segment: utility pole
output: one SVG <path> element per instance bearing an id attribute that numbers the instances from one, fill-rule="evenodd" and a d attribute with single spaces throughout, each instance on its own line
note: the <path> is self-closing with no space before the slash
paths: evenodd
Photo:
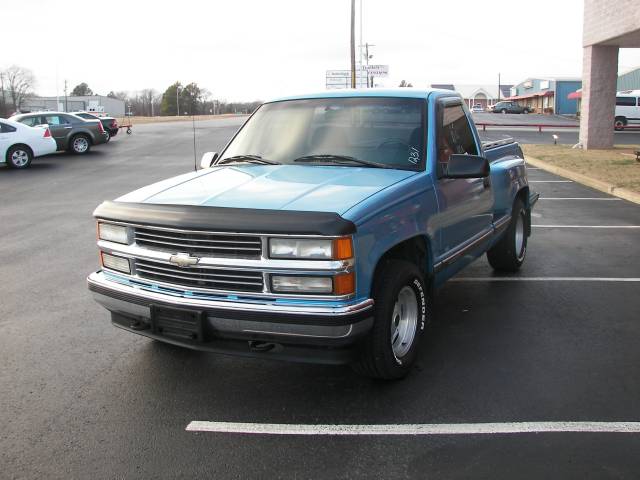
<path id="1" fill-rule="evenodd" d="M 501 90 L 500 85 L 501 87 L 501 75 L 502 74 L 498 73 L 498 103 L 500 100 Z"/>
<path id="2" fill-rule="evenodd" d="M 351 88 L 356 88 L 356 73 L 355 50 L 355 0 L 351 0 L 351 18 L 350 41 L 351 69 Z"/>
<path id="3" fill-rule="evenodd" d="M 177 116 L 181 115 L 180 114 L 179 105 L 179 88 L 180 88 L 177 84 L 176 86 L 176 98 L 177 112 Z"/>
<path id="4" fill-rule="evenodd" d="M 363 64 L 363 9 L 363 4 L 362 0 L 360 0 L 359 5 L 359 52 L 360 62 L 359 62 L 362 67 Z"/>
<path id="5" fill-rule="evenodd" d="M 67 81 L 65 78 L 64 85 L 65 103 L 65 107 L 64 111 L 67 112 L 68 110 L 68 104 L 67 85 Z"/>
<path id="6" fill-rule="evenodd" d="M 369 55 L 369 47 L 373 47 L 377 45 L 366 43 L 364 44 L 365 48 L 366 66 L 368 67 L 369 65 L 369 60 L 373 55 Z M 367 87 L 373 87 L 373 77 L 369 77 L 368 69 L 367 70 Z"/>

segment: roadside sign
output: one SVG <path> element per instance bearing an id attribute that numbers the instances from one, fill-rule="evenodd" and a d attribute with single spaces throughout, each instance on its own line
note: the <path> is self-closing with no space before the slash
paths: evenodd
<path id="1" fill-rule="evenodd" d="M 389 65 L 366 65 L 364 67 L 370 76 L 377 77 L 388 77 L 389 71 Z"/>
<path id="2" fill-rule="evenodd" d="M 346 89 L 351 87 L 351 70 L 326 70 L 326 89 Z M 356 88 L 366 88 L 368 84 L 368 79 L 367 72 L 362 69 L 356 69 Z"/>

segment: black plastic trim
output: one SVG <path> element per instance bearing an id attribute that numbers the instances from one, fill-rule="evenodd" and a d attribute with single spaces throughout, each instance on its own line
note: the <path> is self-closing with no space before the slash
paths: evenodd
<path id="1" fill-rule="evenodd" d="M 135 203 L 127 202 L 106 201 L 97 207 L 93 214 L 98 219 L 108 220 L 145 225 L 171 228 L 244 233 L 336 236 L 355 234 L 356 228 L 354 223 L 332 212 L 296 211 L 234 208 L 203 206 Z"/>
<path id="2" fill-rule="evenodd" d="M 194 350 L 222 354 L 276 360 L 283 360 L 310 363 L 336 365 L 348 364 L 355 360 L 357 353 L 357 347 L 355 343 L 350 345 L 333 347 L 305 345 L 287 344 L 276 342 L 265 342 L 272 343 L 275 348 L 263 351 L 259 351 L 250 347 L 249 340 L 214 338 L 204 342 L 184 340 L 156 334 L 149 329 L 141 329 L 131 328 L 136 319 L 118 314 L 112 313 L 111 317 L 113 325 L 126 331 L 151 338 L 174 345 Z"/>

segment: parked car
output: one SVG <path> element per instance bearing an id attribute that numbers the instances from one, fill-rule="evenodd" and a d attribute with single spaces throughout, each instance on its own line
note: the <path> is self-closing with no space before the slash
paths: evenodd
<path id="1" fill-rule="evenodd" d="M 11 119 L 29 126 L 35 126 L 44 124 L 48 125 L 52 135 L 56 142 L 58 151 L 66 150 L 76 154 L 86 154 L 92 146 L 107 142 L 107 136 L 101 122 L 96 120 L 86 120 L 70 113 L 58 112 L 37 112 L 14 115 Z"/>
<path id="2" fill-rule="evenodd" d="M 99 116 L 98 114 L 89 112 L 74 112 L 74 114 L 86 120 L 99 120 L 102 124 L 105 131 L 107 135 L 107 142 L 113 137 L 117 135 L 119 130 L 118 124 L 117 120 L 113 117 L 107 116 Z"/>
<path id="3" fill-rule="evenodd" d="M 618 92 L 616 98 L 615 118 L 614 125 L 615 130 L 624 130 L 625 127 L 640 124 L 640 90 L 628 90 Z"/>
<path id="4" fill-rule="evenodd" d="M 100 205 L 95 211 L 102 268 L 87 277 L 94 299 L 109 310 L 114 326 L 164 342 L 204 351 L 322 363 L 351 363 L 360 374 L 387 379 L 404 377 L 416 358 L 420 338 L 432 319 L 432 303 L 436 289 L 485 252 L 495 270 L 514 272 L 523 264 L 531 231 L 531 209 L 538 197 L 529 190 L 522 150 L 513 140 L 483 145 L 459 94 L 452 91 L 399 89 L 395 90 L 354 90 L 290 97 L 263 104 L 247 121 L 221 153 L 205 153 L 200 170 L 159 182 Z"/>
<path id="5" fill-rule="evenodd" d="M 507 114 L 505 113 L 522 114 L 527 114 L 531 112 L 530 108 L 526 106 L 522 106 L 515 102 L 511 101 L 502 101 L 497 103 L 493 106 L 491 111 L 494 113 L 500 113 Z"/>
<path id="6" fill-rule="evenodd" d="M 482 105 L 480 104 L 474 104 L 471 109 L 471 112 L 474 113 L 480 113 L 484 111 L 484 109 Z"/>
<path id="7" fill-rule="evenodd" d="M 27 126 L 11 120 L 0 119 L 0 164 L 5 162 L 8 167 L 13 168 L 20 169 L 29 167 L 33 158 L 53 153 L 56 151 L 57 147 L 48 127 L 40 127 L 36 128 Z"/>

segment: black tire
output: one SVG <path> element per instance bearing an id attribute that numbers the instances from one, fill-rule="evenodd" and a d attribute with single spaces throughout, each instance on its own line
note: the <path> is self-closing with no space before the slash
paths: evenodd
<path id="1" fill-rule="evenodd" d="M 530 113 L 528 109 L 525 108 L 523 111 L 524 114 L 528 114 Z"/>
<path id="2" fill-rule="evenodd" d="M 505 114 L 507 113 L 507 110 L 506 109 L 502 109 L 501 108 L 500 113 Z"/>
<path id="3" fill-rule="evenodd" d="M 619 131 L 625 130 L 624 129 L 627 124 L 627 119 L 624 117 L 616 117 L 614 121 L 614 130 Z"/>
<path id="4" fill-rule="evenodd" d="M 24 145 L 14 145 L 8 149 L 6 156 L 6 163 L 9 168 L 18 169 L 24 169 L 29 167 L 33 159 L 33 153 L 30 148 Z"/>
<path id="5" fill-rule="evenodd" d="M 87 135 L 83 134 L 76 134 L 70 139 L 69 144 L 68 151 L 74 154 L 79 155 L 83 155 L 89 152 L 91 148 L 91 139 Z"/>
<path id="6" fill-rule="evenodd" d="M 500 241 L 487 252 L 487 257 L 490 264 L 494 270 L 508 272 L 514 272 L 518 270 L 525 260 L 527 247 L 527 233 L 529 229 L 529 215 L 521 199 L 517 198 L 514 203 L 511 220 L 507 229 Z"/>
<path id="7" fill-rule="evenodd" d="M 108 143 L 110 141 L 111 137 L 111 135 L 108 130 L 105 130 L 105 135 L 106 139 L 105 143 Z"/>
<path id="8" fill-rule="evenodd" d="M 378 270 L 373 289 L 373 297 L 375 302 L 374 325 L 366 338 L 362 342 L 359 359 L 352 366 L 357 373 L 373 378 L 390 380 L 403 378 L 409 373 L 417 355 L 419 345 L 422 334 L 431 317 L 429 307 L 430 303 L 429 294 L 420 270 L 412 263 L 401 260 L 389 260 Z M 415 322 L 411 321 L 400 321 L 403 311 L 406 319 L 415 318 Z M 411 303 L 415 301 L 416 317 L 413 316 Z M 397 327 L 392 338 L 392 324 Z M 396 338 L 395 349 L 392 345 L 393 338 Z M 401 338 L 406 338 L 407 342 L 400 342 Z M 402 311 L 402 304 L 407 307 Z M 407 303 L 400 299 L 406 299 Z"/>

